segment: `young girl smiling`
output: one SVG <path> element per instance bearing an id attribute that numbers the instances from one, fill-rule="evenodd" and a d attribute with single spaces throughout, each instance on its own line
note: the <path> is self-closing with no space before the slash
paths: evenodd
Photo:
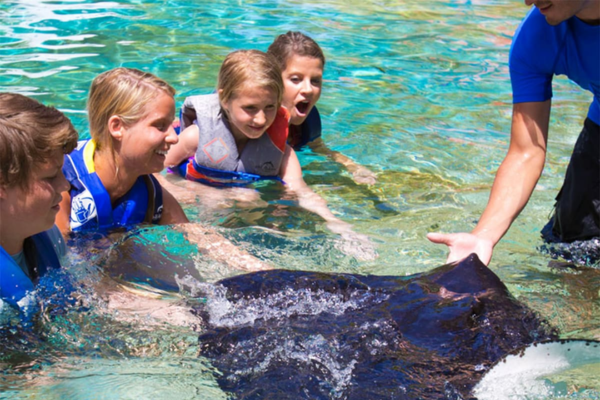
<path id="1" fill-rule="evenodd" d="M 217 93 L 187 98 L 182 109 L 182 131 L 177 144 L 172 147 L 167 155 L 165 165 L 175 170 L 188 179 L 213 186 L 242 186 L 263 179 L 276 179 L 283 182 L 285 188 L 296 195 L 300 206 L 322 217 L 332 231 L 353 242 L 361 242 L 373 254 L 372 246 L 366 237 L 353 232 L 349 224 L 335 217 L 329 209 L 324 199 L 310 189 L 303 179 L 301 167 L 295 152 L 287 142 L 289 127 L 290 112 L 282 105 L 284 89 L 281 71 L 277 62 L 268 54 L 255 50 L 241 50 L 228 54 L 219 71 Z"/>

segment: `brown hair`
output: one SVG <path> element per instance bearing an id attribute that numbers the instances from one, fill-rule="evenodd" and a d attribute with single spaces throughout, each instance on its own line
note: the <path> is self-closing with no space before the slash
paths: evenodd
<path id="1" fill-rule="evenodd" d="M 0 185 L 6 187 L 19 186 L 24 189 L 29 186 L 36 165 L 48 161 L 57 150 L 62 150 L 65 154 L 69 153 L 77 146 L 78 134 L 71 122 L 64 114 L 53 107 L 48 107 L 31 98 L 16 93 L 0 93 Z"/>
<path id="2" fill-rule="evenodd" d="M 227 103 L 234 98 L 248 85 L 273 90 L 277 96 L 277 105 L 280 106 L 283 94 L 283 83 L 280 69 L 277 62 L 269 54 L 256 50 L 239 50 L 231 53 L 224 60 L 219 71 L 217 87 L 221 104 Z"/>
<path id="3" fill-rule="evenodd" d="M 288 31 L 287 33 L 279 35 L 268 48 L 267 53 L 272 55 L 277 61 L 282 71 L 286 69 L 288 60 L 295 55 L 319 59 L 322 63 L 323 68 L 325 65 L 325 57 L 323 52 L 319 45 L 314 40 L 300 32 L 296 32 Z"/>
<path id="4" fill-rule="evenodd" d="M 161 90 L 172 97 L 177 92 L 168 83 L 152 74 L 135 69 L 119 67 L 100 74 L 93 81 L 91 85 L 87 104 L 90 134 L 95 143 L 97 150 L 107 147 L 114 155 L 113 141 L 108 129 L 108 121 L 114 115 L 119 116 L 126 126 L 132 126 L 147 115 L 146 105 L 156 96 L 156 91 Z"/>

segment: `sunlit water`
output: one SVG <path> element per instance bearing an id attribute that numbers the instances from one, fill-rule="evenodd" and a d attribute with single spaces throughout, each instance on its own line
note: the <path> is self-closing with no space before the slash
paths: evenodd
<path id="1" fill-rule="evenodd" d="M 266 49 L 275 36 L 288 30 L 301 30 L 317 40 L 327 56 L 323 94 L 318 106 L 323 118 L 324 142 L 377 173 L 377 182 L 374 186 L 356 185 L 347 171 L 329 159 L 306 150 L 299 153 L 307 183 L 324 198 L 335 213 L 377 244 L 378 259 L 364 262 L 341 251 L 340 239 L 329 232 L 320 219 L 282 198 L 280 188 L 264 184 L 260 189 L 263 202 L 236 202 L 217 210 L 187 205 L 185 210 L 193 220 L 220 227 L 222 233 L 255 255 L 277 266 L 300 270 L 405 275 L 426 271 L 444 262 L 446 250 L 425 240 L 427 231 L 470 231 L 485 206 L 492 180 L 508 146 L 511 100 L 507 63 L 511 36 L 528 9 L 519 1 L 300 1 L 120 1 L 104 2 L 11 0 L 0 3 L 0 90 L 27 94 L 64 111 L 74 122 L 82 137 L 88 137 L 84 111 L 88 85 L 97 74 L 120 65 L 148 70 L 170 82 L 177 90 L 178 105 L 187 95 L 212 91 L 223 56 L 236 48 Z M 197 335 L 184 328 L 123 319 L 85 285 L 81 303 L 59 318 L 50 318 L 37 336 L 8 339 L 0 366 L 6 368 L 0 379 L 0 398 L 71 398 L 75 399 L 176 398 L 224 398 L 214 380 L 211 365 L 196 357 Z M 591 97 L 564 79 L 555 79 L 549 154 L 545 171 L 528 206 L 496 249 L 490 267 L 502 278 L 513 294 L 559 328 L 563 338 L 598 338 L 600 334 L 600 273 L 594 269 L 549 269 L 549 258 L 539 253 L 539 230 L 547 220 Z M 161 242 L 169 245 L 160 249 L 167 258 L 190 258 L 208 282 L 237 273 L 202 257 L 179 233 L 162 227 L 142 231 L 135 240 L 148 248 Z M 95 265 L 110 259 L 114 245 L 109 240 L 104 248 L 72 262 L 71 272 L 84 284 L 99 279 Z M 345 366 L 332 366 L 343 386 Z M 164 385 L 172 388 L 171 392 L 159 392 Z"/>

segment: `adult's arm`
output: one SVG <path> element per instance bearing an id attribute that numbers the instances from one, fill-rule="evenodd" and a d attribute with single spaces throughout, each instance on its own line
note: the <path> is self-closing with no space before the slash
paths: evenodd
<path id="1" fill-rule="evenodd" d="M 435 243 L 439 243 L 447 245 L 450 251 L 446 262 L 451 262 L 460 260 L 472 253 L 476 253 L 483 263 L 488 264 L 491 259 L 494 247 L 507 231 L 527 203 L 544 168 L 547 142 L 551 100 L 541 102 L 518 103 L 513 106 L 513 112 L 510 144 L 508 152 L 497 172 L 488 203 L 477 225 L 471 233 L 461 233 L 451 234 L 431 233 L 427 235 L 428 239 Z"/>

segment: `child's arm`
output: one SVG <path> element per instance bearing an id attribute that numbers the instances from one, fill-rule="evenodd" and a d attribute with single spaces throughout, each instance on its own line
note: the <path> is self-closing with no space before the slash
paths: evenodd
<path id="1" fill-rule="evenodd" d="M 333 215 L 329 209 L 325 200 L 311 189 L 305 182 L 302 176 L 302 172 L 299 161 L 295 152 L 288 144 L 286 148 L 280 172 L 280 176 L 286 185 L 286 189 L 293 191 L 297 195 L 300 206 L 320 216 L 327 222 L 339 227 L 345 226 L 349 229 L 350 225 L 340 220 Z M 335 229 L 331 230 L 338 233 Z"/>
<path id="2" fill-rule="evenodd" d="M 178 142 L 170 148 L 168 153 L 166 156 L 164 166 L 169 167 L 178 165 L 183 161 L 194 155 L 197 149 L 198 143 L 199 130 L 196 125 L 192 125 L 180 133 Z"/>
<path id="3" fill-rule="evenodd" d="M 236 269 L 246 271 L 255 271 L 272 269 L 272 267 L 236 245 L 223 236 L 212 227 L 194 223 L 176 225 L 177 228 L 185 234 L 187 240 L 196 244 L 201 254 Z"/>
<path id="4" fill-rule="evenodd" d="M 282 180 L 285 182 L 287 189 L 293 191 L 298 198 L 300 206 L 322 217 L 327 223 L 327 227 L 333 232 L 342 236 L 347 245 L 342 246 L 342 251 L 359 259 L 366 260 L 370 260 L 374 259 L 378 256 L 373 245 L 365 235 L 358 234 L 352 230 L 350 224 L 335 217 L 329 209 L 325 200 L 311 189 L 305 182 L 302 177 L 302 171 L 297 156 L 292 148 L 286 144 L 286 150 L 280 172 Z"/>
<path id="5" fill-rule="evenodd" d="M 360 184 L 367 184 L 371 185 L 376 183 L 376 174 L 367 168 L 357 163 L 348 157 L 337 151 L 332 150 L 326 146 L 323 140 L 320 137 L 308 143 L 309 147 L 316 153 L 328 156 L 338 163 L 342 165 L 352 174 L 355 181 Z"/>
<path id="6" fill-rule="evenodd" d="M 247 252 L 241 249 L 210 227 L 194 223 L 190 223 L 181 206 L 169 191 L 163 188 L 163 213 L 159 224 L 163 225 L 170 224 L 178 224 L 175 228 L 184 233 L 187 239 L 191 242 L 196 244 L 200 252 L 212 259 L 223 263 L 233 268 L 246 271 L 252 271 L 270 269 L 271 267 Z"/>
<path id="7" fill-rule="evenodd" d="M 168 225 L 172 224 L 185 223 L 189 222 L 189 221 L 182 208 L 178 202 L 170 192 L 163 187 L 162 189 L 163 205 L 162 215 L 158 225 Z"/>

